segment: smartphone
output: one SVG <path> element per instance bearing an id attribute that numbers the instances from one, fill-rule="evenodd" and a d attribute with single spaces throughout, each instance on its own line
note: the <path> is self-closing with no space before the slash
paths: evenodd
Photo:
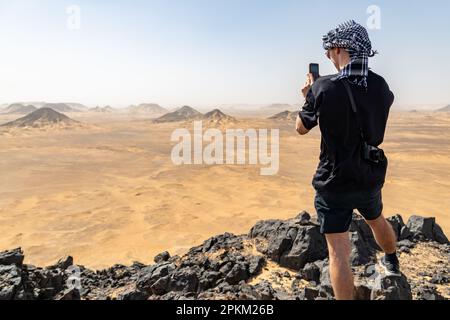
<path id="1" fill-rule="evenodd" d="M 316 80 L 320 77 L 319 74 L 320 74 L 319 71 L 319 64 L 315 63 L 311 63 L 309 66 L 309 74 L 310 72 L 313 76 L 314 80 Z"/>

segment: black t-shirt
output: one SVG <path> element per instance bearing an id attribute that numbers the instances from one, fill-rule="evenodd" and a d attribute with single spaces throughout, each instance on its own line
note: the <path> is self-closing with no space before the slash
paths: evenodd
<path id="1" fill-rule="evenodd" d="M 318 79 L 313 85 L 307 96 L 305 104 L 299 115 L 306 129 L 311 130 L 319 124 L 322 135 L 320 161 L 318 168 L 313 180 L 313 187 L 319 191 L 346 192 L 358 190 L 369 190 L 383 186 L 386 177 L 387 161 L 376 164 L 363 160 L 361 154 L 361 136 L 355 115 L 352 110 L 349 96 L 342 82 L 347 80 L 334 81 L 330 80 L 337 75 L 330 75 Z M 394 100 L 394 96 L 385 80 L 370 70 L 367 81 L 369 86 L 366 88 L 350 84 L 358 109 L 358 116 L 362 125 L 365 139 L 368 144 L 377 147 L 383 142 L 390 109 Z"/>

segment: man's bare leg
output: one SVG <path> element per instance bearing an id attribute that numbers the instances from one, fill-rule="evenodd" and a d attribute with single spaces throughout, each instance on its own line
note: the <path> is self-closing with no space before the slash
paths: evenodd
<path id="1" fill-rule="evenodd" d="M 329 270 L 334 293 L 337 300 L 354 300 L 354 279 L 350 264 L 351 245 L 348 233 L 341 233 L 339 234 L 327 234 L 326 237 L 328 245 L 330 265 Z"/>
<path id="2" fill-rule="evenodd" d="M 397 240 L 393 229 L 391 225 L 385 218 L 382 214 L 378 219 L 367 222 L 371 228 L 374 234 L 375 239 L 378 244 L 386 254 L 392 254 L 396 252 Z"/>

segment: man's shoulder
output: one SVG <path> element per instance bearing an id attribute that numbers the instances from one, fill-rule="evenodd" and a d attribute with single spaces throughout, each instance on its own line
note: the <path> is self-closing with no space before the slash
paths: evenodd
<path id="1" fill-rule="evenodd" d="M 337 74 L 333 74 L 331 75 L 323 76 L 318 79 L 314 82 L 313 87 L 312 87 L 314 92 L 320 92 L 332 90 L 340 90 L 340 86 L 339 81 L 335 81 L 332 79 L 334 79 L 339 75 Z M 371 70 L 369 70 L 368 79 L 369 82 L 376 83 L 385 84 L 386 80 L 380 75 L 376 73 Z"/>
<path id="2" fill-rule="evenodd" d="M 338 76 L 338 74 L 333 74 L 331 75 L 323 76 L 317 79 L 314 83 L 312 87 L 313 91 L 317 92 L 321 91 L 325 91 L 332 90 L 339 84 L 337 83 L 339 82 L 331 80 Z"/>
<path id="3" fill-rule="evenodd" d="M 387 81 L 382 76 L 376 73 L 371 70 L 369 70 L 369 74 L 368 75 L 369 81 L 374 81 L 381 82 L 385 83 Z"/>

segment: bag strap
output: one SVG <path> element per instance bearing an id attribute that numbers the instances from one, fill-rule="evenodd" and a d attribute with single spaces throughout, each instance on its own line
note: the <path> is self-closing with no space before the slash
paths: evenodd
<path id="1" fill-rule="evenodd" d="M 359 126 L 361 136 L 363 141 L 365 141 L 364 135 L 362 127 L 358 114 L 357 110 L 357 105 L 355 101 L 354 96 L 350 87 L 348 83 L 344 78 L 342 81 L 342 82 L 345 88 L 350 99 L 351 104 L 353 112 L 354 112 L 358 126 Z"/>

